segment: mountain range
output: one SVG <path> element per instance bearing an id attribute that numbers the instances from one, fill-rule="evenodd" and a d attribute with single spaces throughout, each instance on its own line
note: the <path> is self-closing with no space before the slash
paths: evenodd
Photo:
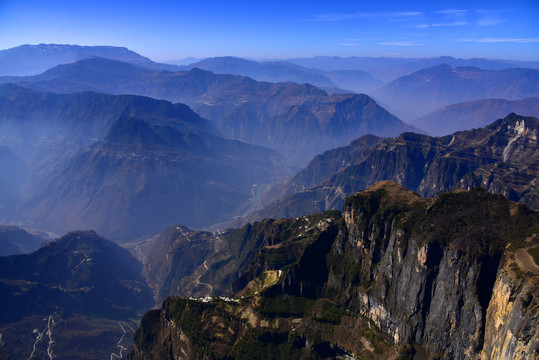
<path id="1" fill-rule="evenodd" d="M 418 115 L 423 115 L 449 105 L 474 100 L 495 98 L 509 100 L 519 100 L 539 96 L 539 69 L 513 68 L 501 70 L 485 70 L 473 67 L 460 67 L 454 68 L 446 63 L 438 66 L 423 69 L 393 81 L 380 89 L 376 95 L 384 102 L 399 110 Z"/>
<path id="2" fill-rule="evenodd" d="M 190 70 L 194 68 L 200 68 L 218 74 L 233 74 L 247 76 L 259 81 L 284 82 L 307 83 L 324 89 L 329 92 L 353 92 L 370 94 L 384 85 L 382 81 L 376 79 L 364 71 L 360 70 L 342 70 L 326 71 L 315 69 L 311 69 L 284 61 L 275 62 L 269 61 L 258 62 L 234 57 L 219 57 L 217 58 L 208 58 L 182 67 L 186 70 Z"/>
<path id="3" fill-rule="evenodd" d="M 48 236 L 42 233 L 31 233 L 25 230 L 15 226 L 0 225 L 0 257 L 33 252 L 39 248 L 43 242 L 49 240 Z"/>
<path id="4" fill-rule="evenodd" d="M 104 46 L 84 46 L 61 44 L 40 44 L 38 45 L 24 45 L 4 50 L 0 50 L 0 76 L 12 75 L 15 76 L 25 76 L 39 74 L 53 67 L 63 64 L 71 63 L 78 60 L 95 57 L 103 57 L 131 63 L 145 68 L 152 69 L 176 71 L 179 69 L 176 65 L 157 63 L 130 50 L 124 47 Z"/>
<path id="5" fill-rule="evenodd" d="M 502 70 L 510 68 L 526 68 L 539 69 L 539 61 L 519 61 L 495 59 L 476 58 L 464 59 L 447 56 L 420 58 L 384 57 L 361 57 L 353 56 L 345 58 L 336 56 L 316 56 L 309 58 L 294 58 L 282 60 L 309 68 L 327 71 L 346 70 L 361 70 L 365 71 L 376 78 L 388 83 L 422 69 L 445 64 L 455 67 L 475 67 L 487 70 Z"/>
<path id="6" fill-rule="evenodd" d="M 48 242 L 39 249 L 29 254 L 0 257 L 0 271 L 2 275 L 0 282 L 0 332 L 2 336 L 2 359 L 37 357 L 46 358 L 48 353 L 64 357 L 84 359 L 102 359 L 117 350 L 117 343 L 124 332 L 121 327 L 133 327 L 137 312 L 146 310 L 151 304 L 151 292 L 141 277 L 141 265 L 128 251 L 92 232 L 72 232 L 58 239 Z"/>
<path id="7" fill-rule="evenodd" d="M 220 236 L 221 252 L 228 251 L 236 273 L 226 296 L 214 296 L 214 276 L 229 272 L 231 262 L 224 260 L 207 264 L 201 244 L 210 244 L 211 233 L 196 235 L 181 227 L 169 230 L 165 238 L 178 239 L 163 244 L 183 244 L 169 247 L 165 258 L 170 270 L 186 268 L 186 254 L 196 253 L 202 272 L 177 279 L 200 285 L 214 297 L 167 298 L 160 309 L 154 309 L 145 314 L 135 334 L 135 344 L 128 359 L 173 359 L 180 355 L 187 358 L 243 359 L 282 358 L 290 359 L 365 358 L 373 359 L 431 357 L 460 359 L 473 358 L 532 358 L 537 351 L 536 310 L 539 266 L 529 262 L 528 249 L 538 249 L 538 212 L 478 188 L 445 193 L 429 199 L 423 198 L 393 182 L 385 181 L 348 198 L 342 215 L 338 212 L 258 222 Z"/>
<path id="8" fill-rule="evenodd" d="M 483 128 L 458 132 L 442 137 L 433 137 L 406 132 L 395 138 L 361 138 L 347 147 L 329 151 L 317 157 L 303 170 L 287 182 L 274 188 L 269 194 L 281 198 L 263 208 L 232 222 L 233 226 L 269 217 L 275 218 L 297 216 L 318 212 L 328 209 L 342 209 L 346 197 L 381 180 L 392 180 L 424 196 L 431 196 L 456 188 L 466 188 L 480 186 L 492 192 L 502 194 L 512 200 L 521 202 L 533 209 L 539 209 L 538 167 L 539 147 L 538 141 L 539 119 L 511 114 Z"/>
<path id="9" fill-rule="evenodd" d="M 114 239 L 158 233 L 169 224 L 181 221 L 190 226 L 201 226 L 224 221 L 250 208 L 260 189 L 290 173 L 286 161 L 274 151 L 218 136 L 214 126 L 185 105 L 133 95 L 111 95 L 89 92 L 70 94 L 53 94 L 32 90 L 9 84 L 0 85 L 0 138 L 6 165 L 0 173 L 0 180 L 7 185 L 1 189 L 3 216 L 12 221 L 21 221 L 26 225 L 60 233 L 78 229 L 94 229 Z"/>
<path id="10" fill-rule="evenodd" d="M 191 226 L 200 227 L 227 220 L 249 209 L 250 203 L 255 200 L 257 188 L 278 180 L 286 171 L 281 157 L 270 150 L 204 133 L 181 132 L 169 126 L 150 125 L 138 118 L 128 117 L 119 119 L 113 123 L 106 137 L 74 156 L 60 172 L 50 177 L 36 194 L 21 205 L 16 215 L 16 219 L 34 227 L 51 229 L 59 233 L 74 229 L 94 229 L 116 240 L 126 240 L 155 234 L 170 224 L 180 221 Z"/>
<path id="11" fill-rule="evenodd" d="M 484 127 L 488 125 L 495 119 L 499 119 L 511 113 L 527 116 L 539 117 L 539 98 L 535 97 L 521 100 L 489 99 L 478 100 L 455 104 L 442 108 L 414 120 L 410 123 L 415 126 L 422 129 L 432 136 L 441 136 L 451 134 L 458 131 Z"/>
<path id="12" fill-rule="evenodd" d="M 34 77 L 5 78 L 0 81 L 13 82 L 42 91 L 65 93 L 90 90 L 115 94 L 135 94 L 187 104 L 200 115 L 212 121 L 223 136 L 278 150 L 294 164 L 300 166 L 322 151 L 349 143 L 353 139 L 367 133 L 392 137 L 406 131 L 418 130 L 401 121 L 382 108 L 368 96 L 351 94 L 331 95 L 320 89 L 308 84 L 258 82 L 249 78 L 235 75 L 221 75 L 194 68 L 188 72 L 171 72 L 142 69 L 129 64 L 107 59 L 95 58 L 59 66 Z"/>
<path id="13" fill-rule="evenodd" d="M 127 356 L 131 359 L 482 359 L 535 358 L 539 355 L 537 327 L 539 275 L 539 113 L 539 63 L 443 57 L 418 59 L 320 57 L 279 61 L 255 61 L 229 57 L 209 58 L 184 66 L 160 64 L 124 48 L 40 44 L 0 50 L 0 224 L 0 247 L 0 360 L 42 358 L 113 359 Z M 407 125 L 394 115 L 407 119 L 416 121 Z"/>

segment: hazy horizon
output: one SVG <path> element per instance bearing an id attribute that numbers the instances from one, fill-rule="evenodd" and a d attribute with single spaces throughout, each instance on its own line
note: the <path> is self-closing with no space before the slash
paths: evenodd
<path id="1" fill-rule="evenodd" d="M 108 2 L 100 0 L 89 3 L 69 2 L 56 0 L 47 2 L 33 1 L 0 1 L 0 49 L 6 49 L 25 44 L 63 44 L 119 46 L 126 47 L 155 61 L 168 62 L 190 57 L 201 58 L 221 56 L 232 56 L 253 59 L 279 59 L 316 56 L 421 57 L 451 56 L 457 58 L 488 58 L 526 61 L 539 59 L 539 5 L 533 1 L 523 0 L 508 3 L 500 1 L 445 1 L 434 3 L 423 1 L 404 3 L 386 1 L 361 4 L 350 1 L 328 3 L 316 1 L 305 4 L 280 1 L 268 3 L 235 1 L 224 4 L 216 1 L 194 2 L 157 1 L 151 4 L 144 2 Z"/>

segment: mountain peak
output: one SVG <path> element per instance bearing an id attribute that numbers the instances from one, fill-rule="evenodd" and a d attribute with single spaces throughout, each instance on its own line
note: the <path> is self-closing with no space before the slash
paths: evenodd
<path id="1" fill-rule="evenodd" d="M 389 203 L 393 205 L 410 205 L 418 201 L 422 201 L 422 197 L 416 193 L 407 189 L 396 182 L 388 180 L 384 180 L 386 181 L 381 181 L 374 184 L 367 189 L 359 192 L 354 196 L 369 196 L 382 190 L 382 200 Z"/>
<path id="2" fill-rule="evenodd" d="M 98 57 L 112 59 L 133 64 L 137 66 L 149 69 L 162 70 L 177 71 L 181 68 L 175 65 L 157 63 L 124 47 L 106 46 L 85 46 L 62 44 L 46 44 L 30 45 L 28 44 L 4 50 L 0 50 L 0 75 L 31 75 L 41 73 L 58 65 L 71 63 L 83 59 L 91 57 Z"/>
<path id="3" fill-rule="evenodd" d="M 511 113 L 502 119 L 500 119 L 488 127 L 491 129 L 495 129 L 499 132 L 503 132 L 508 134 L 510 136 L 515 136 L 528 138 L 537 142 L 538 138 L 539 128 L 539 119 L 534 117 L 530 117 L 518 115 L 514 113 Z"/>

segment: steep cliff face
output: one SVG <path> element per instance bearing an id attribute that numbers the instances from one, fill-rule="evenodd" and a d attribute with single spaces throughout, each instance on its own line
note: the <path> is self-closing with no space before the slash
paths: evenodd
<path id="1" fill-rule="evenodd" d="M 501 194 L 514 201 L 520 202 L 533 209 L 539 209 L 539 166 L 537 162 L 539 155 L 539 119 L 511 114 L 483 128 L 457 132 L 443 137 L 433 137 L 411 133 L 404 133 L 395 138 L 379 139 L 366 144 L 357 152 L 357 141 L 346 148 L 329 151 L 314 159 L 308 167 L 288 182 L 281 191 L 282 198 L 244 217 L 250 222 L 264 217 L 297 216 L 332 209 L 342 209 L 347 197 L 370 186 L 379 181 L 391 180 L 423 196 L 434 196 L 457 188 L 466 189 L 479 186 L 493 193 Z"/>
<path id="2" fill-rule="evenodd" d="M 326 228 L 340 217 L 340 211 L 329 211 L 325 213 L 289 219 L 274 220 L 270 219 L 223 232 L 192 231 L 181 225 L 169 227 L 153 241 L 144 260 L 145 266 L 144 275 L 154 289 L 156 303 L 160 304 L 167 296 L 197 297 L 227 295 L 249 288 L 246 292 L 254 292 L 272 282 L 269 278 L 275 278 L 277 270 L 295 263 L 304 251 Z M 258 282 L 261 275 L 268 277 L 264 281 Z"/>
<path id="3" fill-rule="evenodd" d="M 539 334 L 536 330 L 539 326 L 537 314 L 539 309 L 538 303 L 539 273 L 539 267 L 528 258 L 525 249 L 520 249 L 510 256 L 505 266 L 499 269 L 498 275 L 494 286 L 486 317 L 484 346 L 481 355 L 481 359 L 531 359 L 539 357 Z"/>
<path id="4" fill-rule="evenodd" d="M 516 281 L 504 271 L 513 254 L 512 248 L 520 246 L 522 239 L 538 232 L 538 215 L 499 196 L 493 196 L 478 188 L 467 192 L 448 193 L 431 200 L 424 199 L 391 183 L 379 183 L 369 190 L 348 199 L 344 213 L 346 233 L 337 238 L 328 257 L 329 272 L 326 292 L 337 292 L 343 302 L 359 307 L 361 313 L 373 320 L 398 343 L 412 341 L 423 345 L 427 351 L 451 358 L 465 358 L 476 357 L 483 352 L 487 358 L 522 355 L 530 356 L 538 349 L 533 329 L 537 319 L 532 306 L 537 303 L 537 277 L 533 276 Z M 528 303 L 526 313 L 518 305 L 508 311 L 507 291 L 515 298 L 523 298 L 519 303 Z M 499 337 L 509 344 L 499 350 Z M 485 323 L 497 322 L 496 331 Z M 499 323 L 506 320 L 508 325 L 500 328 Z M 538 241 L 535 235 L 531 241 Z"/>
<path id="5" fill-rule="evenodd" d="M 289 342 L 293 333 L 304 341 L 291 358 L 303 358 L 314 355 L 322 345 L 364 358 L 408 357 L 416 351 L 427 356 L 457 359 L 480 359 L 535 358 L 539 349 L 536 332 L 537 324 L 539 268 L 526 250 L 539 248 L 539 213 L 481 189 L 461 190 L 426 199 L 392 182 L 381 182 L 366 190 L 348 198 L 341 219 L 333 222 L 318 233 L 297 256 L 283 267 L 276 263 L 257 272 L 250 272 L 259 261 L 264 248 L 250 255 L 251 265 L 238 269 L 238 279 L 250 274 L 248 286 L 239 292 L 244 298 L 230 306 L 192 302 L 205 311 L 212 307 L 224 306 L 227 312 L 222 314 L 225 330 L 237 315 L 244 321 L 243 333 L 229 347 L 231 358 L 241 358 L 237 343 L 263 344 L 274 351 L 281 346 L 268 340 L 281 336 L 280 344 Z M 153 328 L 151 338 L 159 337 L 162 331 L 170 331 L 171 326 L 162 321 Z M 136 341 L 134 356 L 145 346 L 151 351 L 161 351 L 149 342 Z M 183 333 L 194 345 L 204 343 L 198 337 Z M 192 321 L 217 316 L 214 311 Z M 178 327 L 184 332 L 189 321 Z M 147 355 L 132 358 L 146 360 Z M 138 333 L 150 330 L 143 326 Z M 266 285 L 253 288 L 253 283 Z"/>

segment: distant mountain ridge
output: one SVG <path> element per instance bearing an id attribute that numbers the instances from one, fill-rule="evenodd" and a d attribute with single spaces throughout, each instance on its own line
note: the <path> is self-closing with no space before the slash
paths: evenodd
<path id="1" fill-rule="evenodd" d="M 336 56 L 316 56 L 311 58 L 304 58 L 286 59 L 282 60 L 303 66 L 327 71 L 346 70 L 363 70 L 383 81 L 390 82 L 395 80 L 400 77 L 408 75 L 419 70 L 443 64 L 447 64 L 453 67 L 475 67 L 487 70 L 500 70 L 518 67 L 539 69 L 539 61 L 519 61 L 495 59 L 474 58 L 468 59 L 456 58 L 449 56 L 418 58 L 386 57 L 356 57 L 354 56 L 345 58 Z"/>
<path id="2" fill-rule="evenodd" d="M 259 62 L 232 57 L 220 57 L 216 58 L 208 58 L 183 67 L 186 71 L 195 68 L 200 68 L 218 74 L 233 74 L 251 77 L 257 81 L 286 82 L 307 83 L 324 89 L 329 92 L 340 92 L 353 91 L 361 93 L 371 93 L 383 86 L 383 82 L 374 78 L 369 74 L 360 70 L 348 70 L 326 71 L 306 68 L 292 63 L 283 61 L 275 62 L 267 61 Z"/>
<path id="3" fill-rule="evenodd" d="M 10 221 L 21 221 L 27 226 L 60 233 L 79 229 L 86 230 L 94 229 L 114 240 L 124 240 L 157 233 L 170 224 L 181 222 L 194 227 L 225 221 L 248 210 L 263 187 L 291 173 L 285 159 L 272 150 L 220 137 L 212 124 L 192 111 L 188 106 L 135 95 L 112 95 L 90 92 L 70 94 L 56 94 L 27 89 L 11 84 L 5 84 L 0 87 L 0 144 L 5 144 L 7 154 L 23 163 L 26 172 L 18 174 L 17 162 L 5 162 L 6 167 L 0 168 L 0 183 L 6 177 L 10 185 L 16 178 L 17 192 L 6 186 L 0 189 L 0 209 L 6 209 L 5 217 Z"/>
<path id="4" fill-rule="evenodd" d="M 13 226 L 0 225 L 0 256 L 7 256 L 28 253 L 32 252 L 38 249 L 45 240 L 49 240 L 50 239 L 42 234 L 32 234 L 23 229 Z"/>
<path id="5" fill-rule="evenodd" d="M 323 153 L 324 163 L 317 157 L 303 171 L 296 175 L 297 184 L 290 181 L 280 190 L 280 194 L 290 194 L 234 222 L 231 227 L 269 217 L 274 218 L 298 216 L 330 209 L 342 209 L 346 197 L 366 188 L 378 181 L 387 180 L 395 181 L 423 196 L 431 196 L 457 188 L 467 189 L 476 186 L 480 186 L 494 193 L 502 194 L 512 200 L 521 202 L 533 209 L 539 209 L 539 165 L 536 160 L 539 156 L 539 119 L 511 114 L 503 119 L 499 119 L 487 127 L 459 132 L 442 137 L 433 137 L 410 133 L 405 133 L 395 138 L 381 139 L 374 145 L 367 146 L 355 162 L 341 170 L 335 163 L 340 164 L 343 154 L 352 152 L 353 145 L 347 148 L 333 150 Z M 327 178 L 316 185 L 306 189 L 304 184 L 312 184 L 316 173 L 324 173 Z"/>
<path id="6" fill-rule="evenodd" d="M 460 67 L 454 68 L 446 63 L 430 68 L 426 68 L 395 80 L 379 90 L 376 96 L 393 107 L 405 111 L 419 115 L 423 115 L 449 105 L 474 100 L 496 98 L 510 100 L 519 100 L 539 96 L 539 69 L 512 68 L 501 70 L 484 70 L 473 67 Z"/>
<path id="7" fill-rule="evenodd" d="M 490 99 L 478 100 L 451 105 L 440 109 L 416 119 L 410 122 L 415 126 L 424 130 L 431 135 L 438 136 L 447 135 L 459 131 L 483 127 L 489 124 L 495 119 L 501 118 L 510 113 L 514 113 L 526 116 L 539 117 L 539 97 L 520 100 Z"/>
<path id="8" fill-rule="evenodd" d="M 211 133 L 217 132 L 213 125 L 193 112 L 188 106 L 132 95 L 118 96 L 87 92 L 72 94 L 55 94 L 36 91 L 10 84 L 0 85 L 0 144 L 10 149 L 19 159 L 19 166 L 11 165 L 0 170 L 0 183 L 3 179 L 3 171 L 17 187 L 17 191 L 11 191 L 11 196 L 19 194 L 22 200 L 32 194 L 43 180 L 52 173 L 60 171 L 65 162 L 80 151 L 105 136 L 113 122 L 120 116 L 135 116 L 154 124 L 165 124 L 182 131 L 197 131 Z M 28 180 L 31 184 L 23 189 L 25 196 L 19 193 Z M 16 170 L 22 167 L 25 171 Z"/>
<path id="9" fill-rule="evenodd" d="M 157 63 L 130 50 L 124 47 L 104 46 L 87 46 L 56 44 L 40 44 L 38 45 L 24 45 L 4 50 L 0 50 L 0 76 L 25 76 L 38 74 L 58 65 L 69 63 L 83 59 L 93 57 L 103 57 L 131 63 L 145 68 L 152 69 L 175 71 L 180 69 L 175 65 Z"/>
<path id="10" fill-rule="evenodd" d="M 129 64 L 105 59 L 89 59 L 51 69 L 44 73 L 34 77 L 18 78 L 17 83 L 39 90 L 66 93 L 87 90 L 119 94 L 131 93 L 187 104 L 200 115 L 213 121 L 218 130 L 225 136 L 278 150 L 296 165 L 302 165 L 314 155 L 330 148 L 342 145 L 366 133 L 382 136 L 395 136 L 404 131 L 419 131 L 402 122 L 379 106 L 369 96 L 352 94 L 330 95 L 320 89 L 307 84 L 258 82 L 249 78 L 233 75 L 218 75 L 196 68 L 188 72 L 172 73 L 141 69 Z M 2 81 L 14 81 L 11 77 Z"/>
<path id="11" fill-rule="evenodd" d="M 230 74 L 246 76 L 250 77 L 258 81 L 285 82 L 308 83 L 320 87 L 338 86 L 328 78 L 320 74 L 313 73 L 298 65 L 284 62 L 259 62 L 233 57 L 218 57 L 216 58 L 209 58 L 184 66 L 184 70 L 190 70 L 194 68 L 198 68 L 218 74 Z"/>
<path id="12" fill-rule="evenodd" d="M 129 117 L 118 119 L 111 127 L 106 137 L 74 156 L 60 172 L 48 178 L 34 196 L 22 204 L 16 215 L 17 220 L 36 228 L 49 229 L 59 233 L 75 229 L 94 229 L 114 240 L 125 241 L 155 234 L 167 226 L 180 221 L 190 226 L 201 227 L 228 220 L 248 209 L 259 186 L 276 181 L 287 172 L 283 159 L 274 152 L 267 149 L 203 133 L 181 132 L 169 126 L 151 125 L 138 118 Z"/>

